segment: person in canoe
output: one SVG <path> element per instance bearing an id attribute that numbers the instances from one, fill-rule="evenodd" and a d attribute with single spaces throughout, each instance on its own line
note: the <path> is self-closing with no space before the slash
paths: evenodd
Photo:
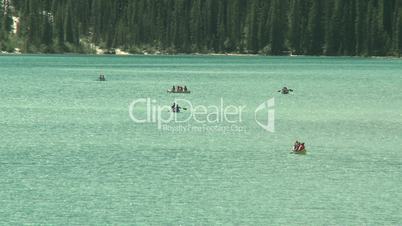
<path id="1" fill-rule="evenodd" d="M 299 141 L 296 141 L 293 147 L 293 151 L 297 151 L 299 149 L 300 143 Z"/>
<path id="2" fill-rule="evenodd" d="M 300 152 L 306 151 L 305 150 L 305 143 L 301 143 L 299 146 L 297 151 Z"/>
<path id="3" fill-rule="evenodd" d="M 176 108 L 175 112 L 178 113 L 180 113 L 181 109 L 180 111 L 181 107 L 177 104 L 176 103 Z"/>
<path id="4" fill-rule="evenodd" d="M 106 81 L 105 76 L 102 74 L 100 74 L 99 77 L 99 81 Z"/>
<path id="5" fill-rule="evenodd" d="M 305 147 L 305 143 L 302 143 L 298 141 L 296 141 L 293 147 L 293 153 L 304 153 L 306 152 Z"/>
<path id="6" fill-rule="evenodd" d="M 167 90 L 168 93 L 184 93 L 189 94 L 190 92 L 190 90 L 186 87 L 188 86 L 173 86 L 172 88 Z"/>
<path id="7" fill-rule="evenodd" d="M 181 108 L 178 104 L 174 103 L 173 104 L 171 107 L 172 112 L 176 113 L 180 113 L 180 112 L 182 108 L 182 106 Z"/>

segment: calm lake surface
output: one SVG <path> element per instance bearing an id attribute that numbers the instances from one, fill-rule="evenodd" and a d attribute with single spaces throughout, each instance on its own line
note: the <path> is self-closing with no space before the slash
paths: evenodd
<path id="1" fill-rule="evenodd" d="M 58 56 L 35 55 L 31 56 L 0 56 L 0 224 L 59 224 L 220 225 L 402 225 L 402 73 L 402 61 L 398 59 L 329 58 L 319 57 L 155 56 Z M 176 131 L 159 130 L 155 123 L 134 123 L 129 115 L 129 104 L 139 98 L 151 98 L 159 105 L 171 105 L 175 98 L 185 98 L 195 105 L 219 105 L 222 99 L 225 105 L 247 106 L 242 113 L 242 121 L 234 125 L 224 122 L 202 125 L 203 130 Z M 255 119 L 264 121 L 264 114 L 255 116 L 255 109 L 270 98 L 275 98 L 275 132 L 267 132 L 256 123 Z M 288 153 L 297 139 L 306 143 L 308 154 L 303 156 Z M 187 85 L 192 94 L 169 94 L 165 91 L 174 85 Z M 276 91 L 285 85 L 295 90 L 291 95 L 282 95 Z M 201 126 L 192 120 L 186 123 L 168 123 L 172 126 Z M 107 82 L 95 81 L 101 72 L 106 75 Z M 184 118 L 191 114 L 190 108 L 176 116 Z M 147 109 L 143 106 L 135 110 L 144 116 Z M 229 126 L 235 130 L 224 131 L 220 130 Z"/>

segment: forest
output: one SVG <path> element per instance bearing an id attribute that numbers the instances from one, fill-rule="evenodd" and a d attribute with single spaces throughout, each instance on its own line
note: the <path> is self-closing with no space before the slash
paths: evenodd
<path id="1" fill-rule="evenodd" d="M 224 53 L 275 55 L 291 55 L 366 56 L 400 56 L 402 49 L 402 0 L 0 0 L 0 51 L 12 52 L 17 48 L 24 53 L 94 53 L 96 46 L 112 53 L 117 48 L 134 54 L 149 53 L 177 54 L 182 53 Z"/>

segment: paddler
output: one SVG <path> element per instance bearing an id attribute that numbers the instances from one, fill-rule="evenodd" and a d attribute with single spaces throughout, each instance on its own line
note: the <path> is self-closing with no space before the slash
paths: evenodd
<path id="1" fill-rule="evenodd" d="M 300 143 L 299 141 L 296 141 L 294 145 L 293 151 L 297 151 L 299 149 Z"/>
<path id="2" fill-rule="evenodd" d="M 176 111 L 174 112 L 179 113 L 180 113 L 180 111 L 181 107 L 177 104 L 176 105 Z"/>
<path id="3" fill-rule="evenodd" d="M 303 143 L 302 142 L 299 146 L 297 151 L 299 151 L 300 152 L 305 150 L 305 144 Z"/>
<path id="4" fill-rule="evenodd" d="M 176 103 L 173 103 L 172 107 L 171 105 L 172 112 L 176 112 Z"/>

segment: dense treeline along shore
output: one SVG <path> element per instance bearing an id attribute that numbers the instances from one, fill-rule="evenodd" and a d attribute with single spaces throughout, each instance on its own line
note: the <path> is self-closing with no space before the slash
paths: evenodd
<path id="1" fill-rule="evenodd" d="M 133 53 L 228 53 L 280 55 L 284 54 L 311 55 L 391 56 L 399 56 L 402 51 L 402 0 L 82 0 L 78 1 L 68 0 L 0 0 L 0 45 L 1 51 L 13 52 L 16 48 L 25 53 L 60 53 L 64 52 L 95 53 L 97 48 L 113 51 L 118 48 Z"/>

